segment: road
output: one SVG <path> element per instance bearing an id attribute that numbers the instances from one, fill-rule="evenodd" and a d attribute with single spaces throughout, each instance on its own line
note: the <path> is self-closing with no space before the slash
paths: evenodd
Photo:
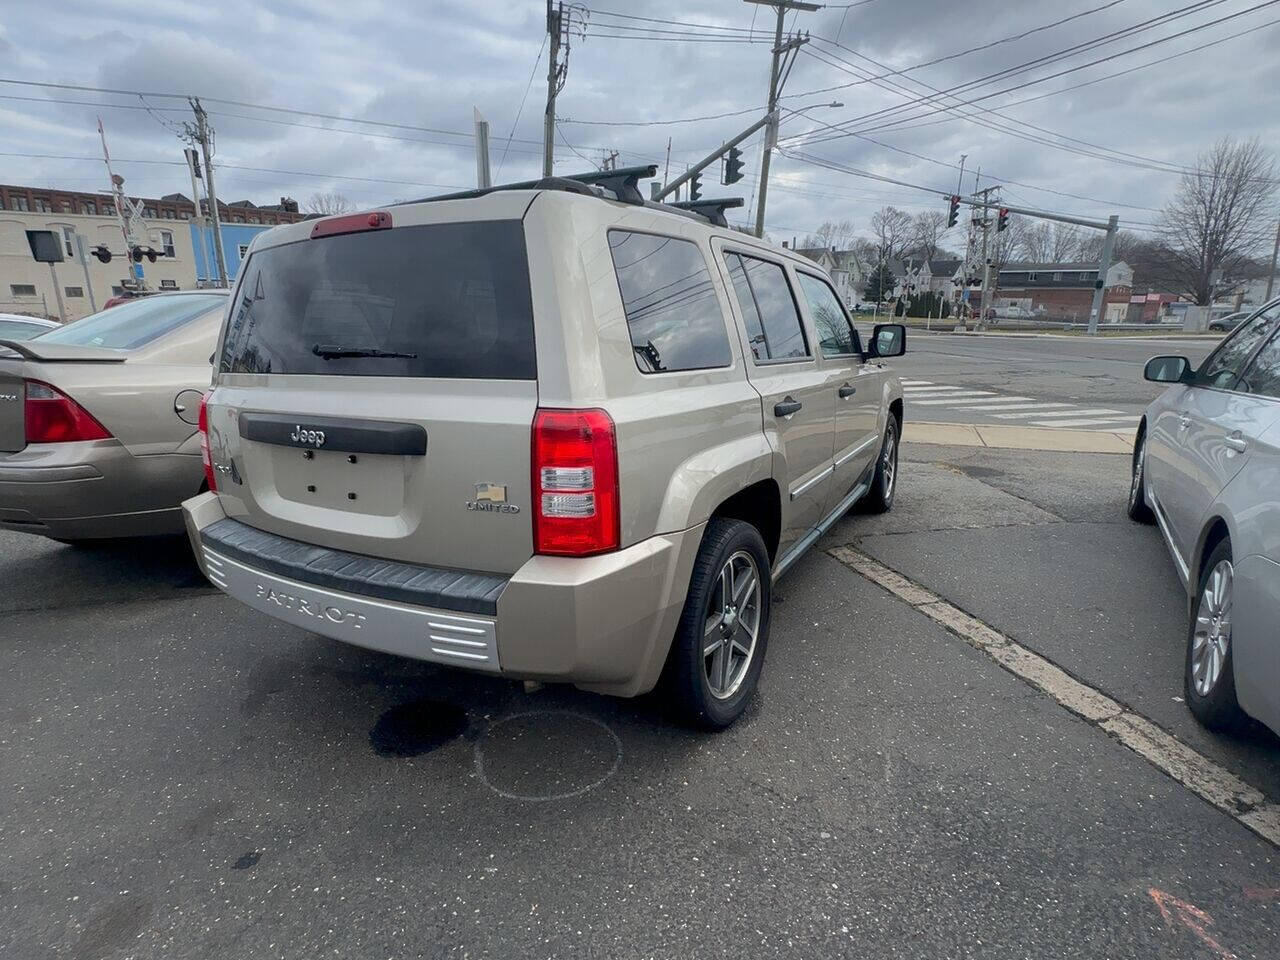
<path id="1" fill-rule="evenodd" d="M 832 554 L 846 546 L 896 570 L 1151 721 L 1275 802 L 1280 799 L 1280 742 L 1261 730 L 1230 739 L 1201 731 L 1180 702 L 1184 615 L 1169 558 L 1155 531 L 1124 519 L 1127 457 L 907 444 L 895 511 L 846 518 L 780 582 L 761 692 L 743 722 L 715 737 L 672 726 L 656 696 L 621 702 L 555 686 L 533 689 L 344 646 L 261 616 L 210 589 L 178 540 L 77 549 L 0 532 L 0 958 L 451 957 L 901 957 L 1274 958 L 1280 906 L 1280 851 L 1227 813 Z M 956 338 L 913 338 L 914 362 L 977 370 L 984 359 Z M 1122 361 L 1106 357 L 1109 378 L 1127 384 Z"/>
<path id="2" fill-rule="evenodd" d="M 1149 357 L 1161 353 L 1181 353 L 1198 365 L 1218 341 L 1213 338 L 1181 338 L 985 335 L 934 334 L 912 329 L 908 336 L 908 354 L 894 365 L 906 381 L 907 417 L 915 421 L 1061 426 L 1106 431 L 1132 429 L 1146 404 L 1162 389 L 1142 379 L 1142 366 Z"/>

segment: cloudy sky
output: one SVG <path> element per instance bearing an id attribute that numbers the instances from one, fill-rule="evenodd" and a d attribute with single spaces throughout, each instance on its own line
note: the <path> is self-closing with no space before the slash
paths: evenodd
<path id="1" fill-rule="evenodd" d="M 0 182 L 95 190 L 106 187 L 95 120 L 101 114 L 118 167 L 134 196 L 190 191 L 177 126 L 191 117 L 184 95 L 202 96 L 216 130 L 220 199 L 267 203 L 336 191 L 362 207 L 474 185 L 473 106 L 491 122 L 494 180 L 525 179 L 539 173 L 547 62 L 543 0 L 310 0 L 306 3 L 83 0 L 0 0 L 0 78 L 125 91 L 113 93 L 0 83 Z M 862 234 L 873 210 L 889 202 L 909 210 L 944 209 L 944 200 L 850 172 L 861 171 L 948 191 L 956 186 L 960 155 L 966 154 L 965 190 L 980 165 L 983 186 L 1001 183 L 1008 203 L 1101 217 L 1115 212 L 1136 229 L 1150 223 L 1202 146 L 1223 135 L 1258 136 L 1270 148 L 1280 132 L 1280 0 L 863 0 L 787 15 L 786 28 L 810 34 L 786 80 L 781 157 L 775 156 L 767 209 L 768 230 L 777 240 L 807 233 L 826 220 L 850 219 Z M 560 98 L 555 172 L 565 174 L 594 167 L 613 149 L 623 165 L 655 161 L 678 172 L 761 115 L 767 91 L 774 11 L 742 0 L 589 0 L 573 6 L 567 83 Z M 757 178 L 752 174 L 732 188 L 709 182 L 703 195 L 745 195 L 750 209 Z M 759 170 L 759 138 L 747 143 L 747 171 Z"/>

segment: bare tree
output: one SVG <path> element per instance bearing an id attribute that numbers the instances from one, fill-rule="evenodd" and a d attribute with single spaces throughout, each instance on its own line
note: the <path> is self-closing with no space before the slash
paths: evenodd
<path id="1" fill-rule="evenodd" d="M 354 209 L 350 201 L 343 195 L 336 193 L 313 193 L 305 203 L 304 208 L 305 213 L 324 215 L 334 215 L 348 212 Z"/>
<path id="2" fill-rule="evenodd" d="M 1240 142 L 1226 136 L 1197 158 L 1193 170 L 1183 175 L 1174 198 L 1165 207 L 1161 217 L 1160 237 L 1169 251 L 1169 276 L 1201 306 L 1210 303 L 1213 274 L 1220 269 L 1226 276 L 1243 268 L 1252 255 L 1264 246 L 1270 234 L 1276 168 L 1273 156 L 1256 138 Z"/>
<path id="3" fill-rule="evenodd" d="M 876 260 L 882 263 L 888 260 L 900 258 L 913 241 L 914 222 L 909 214 L 893 206 L 885 206 L 872 215 L 870 226 L 876 242 Z"/>
<path id="4" fill-rule="evenodd" d="M 938 254 L 942 235 L 947 228 L 946 223 L 949 215 L 941 211 L 922 211 L 913 218 L 913 232 L 911 242 L 914 250 L 926 261 L 934 260 Z"/>
<path id="5" fill-rule="evenodd" d="M 854 226 L 852 220 L 845 219 L 837 222 L 829 221 L 823 222 L 815 232 L 810 234 L 805 238 L 804 246 L 808 248 L 825 248 L 842 247 L 848 243 L 854 232 Z"/>
<path id="6" fill-rule="evenodd" d="M 1031 262 L 1048 263 L 1058 263 L 1090 258 L 1087 254 L 1089 239 L 1081 227 L 1070 224 L 1041 221 L 1024 226 L 1021 232 L 1018 255 Z"/>

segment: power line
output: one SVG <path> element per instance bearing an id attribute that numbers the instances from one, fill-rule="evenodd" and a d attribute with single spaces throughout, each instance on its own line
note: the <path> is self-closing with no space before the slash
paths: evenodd
<path id="1" fill-rule="evenodd" d="M 636 121 L 579 120 L 570 118 L 563 118 L 558 122 L 584 125 L 643 127 L 672 125 L 720 119 L 754 113 L 759 113 L 759 106 L 709 115 L 668 120 Z"/>
<path id="2" fill-rule="evenodd" d="M 546 47 L 547 37 L 544 33 L 524 94 L 522 97 L 500 159 L 496 169 L 495 177 L 499 175 L 503 166 L 522 112 L 536 75 L 543 51 Z"/>
<path id="3" fill-rule="evenodd" d="M 928 109 L 926 113 L 889 120 L 887 116 L 918 106 L 928 106 L 941 96 L 959 100 L 957 92 L 989 84 L 994 80 L 1024 72 L 1060 60 L 1091 47 L 1113 42 L 1124 34 L 1149 29 L 1159 21 L 1166 21 L 1188 15 L 1189 8 L 1184 8 L 1119 32 L 1031 61 L 904 103 L 885 108 L 844 121 L 837 129 L 845 133 L 863 121 L 879 118 L 885 121 L 877 125 L 859 128 L 861 132 L 870 132 L 954 108 L 946 105 Z M 1038 78 L 1030 80 L 961 102 L 958 106 L 973 106 L 980 102 L 1122 57 L 1199 31 L 1273 5 L 1280 0 L 1265 0 L 1252 7 L 1194 26 L 1164 37 Z M 842 133 L 834 133 L 824 137 L 809 137 L 802 142 L 816 143 L 837 139 Z M 1194 13 L 1202 7 L 1220 4 L 1225 0 L 1202 0 L 1192 5 Z"/>

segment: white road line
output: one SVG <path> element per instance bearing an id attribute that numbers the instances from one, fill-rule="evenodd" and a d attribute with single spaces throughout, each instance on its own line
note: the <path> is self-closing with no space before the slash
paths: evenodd
<path id="1" fill-rule="evenodd" d="M 933 381 L 913 380 L 908 380 L 904 379 L 899 381 L 904 387 L 926 385 L 933 385 Z"/>
<path id="2" fill-rule="evenodd" d="M 989 399 L 996 396 L 995 392 L 976 390 L 965 390 L 961 391 L 938 394 L 920 394 L 906 395 L 904 399 L 910 402 L 924 402 L 930 400 L 944 400 L 956 398 L 980 398 Z"/>
<path id="3" fill-rule="evenodd" d="M 1036 403 L 1019 403 L 995 406 L 975 406 L 969 407 L 970 410 L 983 411 L 997 411 L 1001 412 L 1010 411 L 1039 410 L 1046 410 L 1056 408 L 1070 407 L 1074 405 L 1063 403 Z"/>
<path id="4" fill-rule="evenodd" d="M 1030 425 L 1039 426 L 1074 427 L 1099 426 L 1110 423 L 1120 430 L 1124 425 L 1137 422 L 1142 418 L 1136 417 L 1113 417 L 1065 420 L 1050 420 L 1030 421 Z"/>
<path id="5" fill-rule="evenodd" d="M 1280 846 L 1280 803 L 1137 713 L 1126 708 L 1106 694 L 1075 679 L 1057 665 L 891 569 L 850 547 L 835 547 L 830 554 L 867 579 L 890 592 L 993 660 L 996 664 L 1121 743 L 1233 819 L 1270 843 Z"/>
<path id="6" fill-rule="evenodd" d="M 1051 411 L 1042 409 L 1040 412 L 1024 413 L 995 414 L 995 416 L 1004 419 L 1022 419 L 1085 416 L 1093 416 L 1110 414 L 1119 415 L 1120 411 L 1109 409 L 1084 409 L 1067 405 L 1066 409 Z"/>
<path id="7" fill-rule="evenodd" d="M 1002 398 L 992 395 L 980 397 L 973 397 L 965 399 L 957 399 L 953 400 L 949 398 L 937 399 L 913 400 L 913 404 L 924 405 L 950 404 L 959 407 L 968 407 L 972 409 L 972 404 L 997 404 L 992 409 L 1004 409 L 1006 404 L 1012 403 L 1016 406 L 1018 402 L 1032 399 L 1024 397 Z"/>
<path id="8" fill-rule="evenodd" d="M 956 386 L 941 385 L 939 386 L 920 386 L 904 387 L 903 394 L 927 393 L 936 392 L 957 391 L 963 388 Z"/>

